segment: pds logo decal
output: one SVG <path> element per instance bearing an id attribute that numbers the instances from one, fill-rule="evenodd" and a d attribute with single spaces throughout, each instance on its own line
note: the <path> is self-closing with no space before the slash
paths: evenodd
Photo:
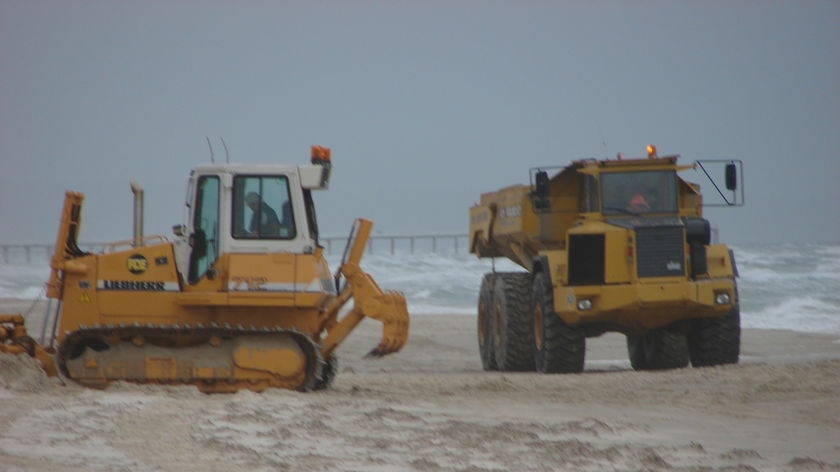
<path id="1" fill-rule="evenodd" d="M 148 261 L 143 255 L 139 254 L 135 254 L 130 256 L 127 260 L 127 270 L 133 274 L 141 274 L 145 272 L 148 268 Z"/>

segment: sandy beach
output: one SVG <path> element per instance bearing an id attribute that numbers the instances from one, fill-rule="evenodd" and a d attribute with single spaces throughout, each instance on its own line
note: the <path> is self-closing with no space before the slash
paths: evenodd
<path id="1" fill-rule="evenodd" d="M 339 351 L 339 375 L 330 390 L 311 393 L 271 390 L 258 394 L 204 395 L 189 387 L 166 387 L 118 383 L 101 392 L 46 378 L 29 358 L 0 355 L 0 471 L 312 471 L 810 471 L 840 470 L 840 336 L 769 330 L 744 330 L 741 364 L 722 367 L 655 372 L 631 371 L 623 336 L 612 334 L 588 340 L 586 371 L 578 376 L 482 372 L 478 354 L 473 316 L 414 315 L 410 340 L 404 351 L 380 360 L 362 357 L 377 341 L 379 325 L 367 319 Z M 0 312 L 26 311 L 31 301 L 0 301 Z"/>

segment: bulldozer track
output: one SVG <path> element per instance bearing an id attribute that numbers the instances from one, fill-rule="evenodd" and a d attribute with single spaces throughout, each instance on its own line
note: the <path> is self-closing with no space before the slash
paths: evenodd
<path id="1" fill-rule="evenodd" d="M 194 385 L 204 392 L 233 392 L 243 387 L 258 391 L 268 387 L 276 387 L 307 391 L 322 388 L 332 379 L 323 379 L 325 362 L 318 346 L 309 336 L 294 329 L 234 325 L 227 323 L 193 324 L 134 324 L 84 325 L 66 335 L 56 352 L 56 364 L 63 375 L 85 386 L 102 388 L 112 381 L 119 380 L 136 383 L 153 383 L 177 385 Z M 199 345 L 216 342 L 229 342 L 245 336 L 265 339 L 287 337 L 295 342 L 306 358 L 305 378 L 292 384 L 282 380 L 268 382 L 245 379 L 207 379 L 188 376 L 180 379 L 128 378 L 110 379 L 103 385 L 101 381 L 91 381 L 87 379 L 74 377 L 68 369 L 67 361 L 80 357 L 88 348 L 100 352 L 122 343 L 129 343 L 148 340 L 150 344 L 173 344 L 169 348 L 174 355 L 187 354 L 193 346 L 184 346 L 176 344 L 186 339 L 202 340 Z"/>

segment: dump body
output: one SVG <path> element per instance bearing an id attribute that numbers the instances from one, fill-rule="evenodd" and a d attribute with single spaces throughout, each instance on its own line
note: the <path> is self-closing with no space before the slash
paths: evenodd
<path id="1" fill-rule="evenodd" d="M 634 339 L 650 335 L 659 329 L 691 333 L 691 322 L 702 319 L 723 318 L 737 309 L 736 271 L 731 251 L 724 244 L 712 244 L 710 223 L 702 217 L 702 199 L 699 186 L 681 179 L 678 172 L 692 167 L 678 165 L 676 156 L 659 158 L 653 155 L 645 159 L 575 161 L 552 176 L 544 171 L 535 172 L 535 185 L 517 185 L 482 194 L 479 203 L 470 209 L 470 250 L 479 257 L 506 257 L 521 266 L 530 275 L 531 295 L 543 300 L 530 300 L 522 323 L 529 326 L 537 352 L 545 316 L 558 317 L 565 327 L 578 331 L 583 337 L 596 336 L 608 331 L 619 331 Z M 505 337 L 505 313 L 484 315 L 496 320 L 497 341 Z M 493 308 L 492 294 L 485 305 Z M 494 283 L 499 277 L 490 277 L 486 283 Z M 502 277 L 504 283 L 514 283 Z"/>
<path id="2" fill-rule="evenodd" d="M 101 388 L 116 380 L 170 384 L 191 384 L 206 392 L 229 392 L 241 389 L 260 390 L 269 387 L 309 390 L 326 387 L 335 375 L 334 350 L 365 316 L 383 322 L 383 337 L 371 354 L 383 355 L 398 351 L 407 341 L 408 315 L 403 294 L 383 291 L 358 265 L 373 223 L 361 219 L 353 226 L 344 261 L 333 276 L 320 247 L 311 191 L 327 188 L 330 170 L 328 151 L 313 147 L 313 165 L 210 165 L 197 167 L 189 177 L 186 223 L 177 227 L 174 241 L 161 236 L 144 236 L 137 230 L 132 240 L 108 244 L 100 254 L 87 254 L 76 245 L 81 220 L 82 194 L 67 191 L 46 295 L 61 301 L 56 330 L 48 344 L 60 373 L 84 385 Z M 7 335 L 0 351 L 21 343 Z M 341 308 L 352 299 L 354 307 L 345 313 Z"/>

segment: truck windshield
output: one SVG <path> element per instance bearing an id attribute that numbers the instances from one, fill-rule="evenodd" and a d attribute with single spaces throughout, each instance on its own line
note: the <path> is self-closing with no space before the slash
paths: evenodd
<path id="1" fill-rule="evenodd" d="M 612 172 L 600 174 L 600 186 L 603 205 L 603 214 L 608 215 L 625 214 L 660 213 L 677 212 L 676 187 L 676 172 L 672 170 L 661 171 Z"/>

